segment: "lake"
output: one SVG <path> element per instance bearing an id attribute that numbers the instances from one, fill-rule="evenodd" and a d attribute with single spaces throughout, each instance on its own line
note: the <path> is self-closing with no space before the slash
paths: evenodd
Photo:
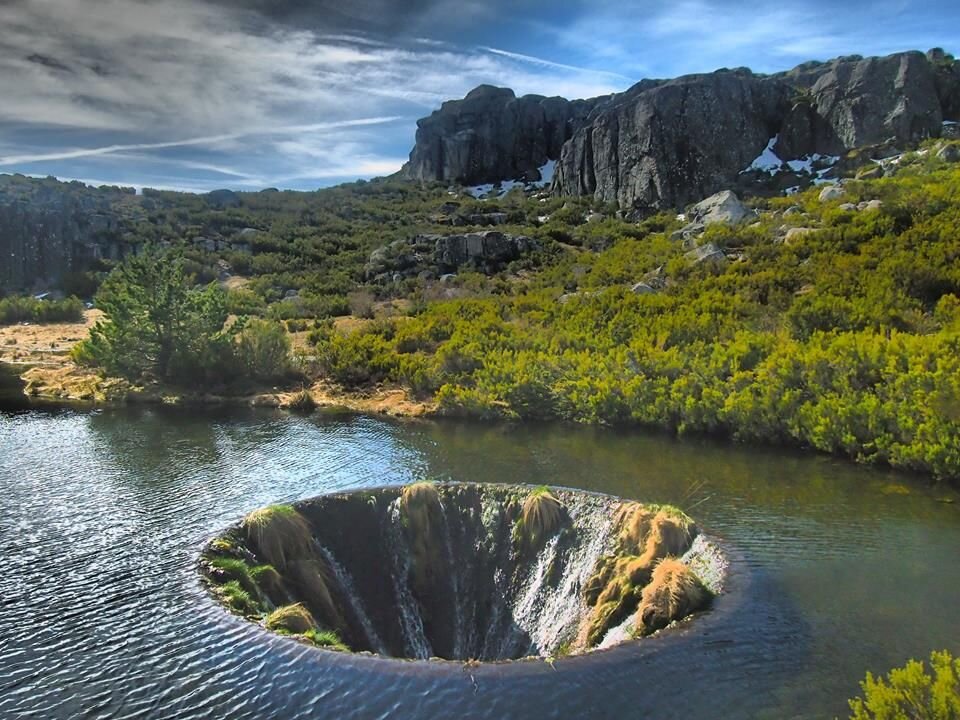
<path id="1" fill-rule="evenodd" d="M 135 407 L 100 410 L 21 408 L 0 415 L 0 717 L 27 718 L 442 718 L 825 718 L 843 716 L 866 670 L 881 672 L 939 647 L 960 653 L 960 505 L 954 492 L 899 473 L 858 467 L 834 458 L 623 431 L 559 426 L 397 421 L 334 413 L 299 416 L 275 411 Z M 210 536 L 257 507 L 347 489 L 426 479 L 561 485 L 680 506 L 732 549 L 732 596 L 720 598 L 711 613 L 678 631 L 580 658 L 471 667 L 453 663 L 404 662 L 322 652 L 270 634 L 219 609 L 199 583 L 194 561 Z"/>

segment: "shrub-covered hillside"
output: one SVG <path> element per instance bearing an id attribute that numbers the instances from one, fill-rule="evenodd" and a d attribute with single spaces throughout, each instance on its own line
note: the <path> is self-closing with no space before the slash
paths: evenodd
<path id="1" fill-rule="evenodd" d="M 508 279 L 475 279 L 469 290 L 447 291 L 456 297 L 421 303 L 416 316 L 380 319 L 345 334 L 325 325 L 313 333 L 321 366 L 329 376 L 347 386 L 394 380 L 424 395 L 437 395 L 442 413 L 484 417 L 553 418 L 592 423 L 630 423 L 686 432 L 717 433 L 743 441 L 788 443 L 954 479 L 960 478 L 960 169 L 930 154 L 905 157 L 895 177 L 846 183 L 842 197 L 821 200 L 819 187 L 793 197 L 755 201 L 760 216 L 735 226 L 713 225 L 693 241 L 676 239 L 680 221 L 663 215 L 639 225 L 595 217 L 584 224 L 580 208 L 569 204 L 536 232 L 560 248 L 542 271 Z M 719 252 L 711 262 L 698 262 L 689 247 L 713 244 Z"/>

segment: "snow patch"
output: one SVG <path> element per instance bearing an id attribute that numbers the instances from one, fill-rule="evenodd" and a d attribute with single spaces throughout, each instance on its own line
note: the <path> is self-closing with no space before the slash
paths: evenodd
<path id="1" fill-rule="evenodd" d="M 532 183 L 542 187 L 550 185 L 552 182 L 554 177 L 557 160 L 549 160 L 547 163 L 539 168 L 541 179 L 538 183 Z"/>
<path id="2" fill-rule="evenodd" d="M 778 141 L 778 134 L 768 141 L 768 144 L 758 157 L 745 169 L 740 174 L 753 171 L 766 172 L 773 175 L 780 171 L 783 162 L 776 154 L 773 149 L 776 145 Z"/>
<path id="3" fill-rule="evenodd" d="M 552 184 L 557 160 L 550 160 L 538 169 L 541 177 L 540 181 L 527 182 L 519 180 L 508 180 L 495 183 L 482 184 L 465 188 L 466 192 L 478 199 L 499 199 L 515 188 L 520 187 L 527 191 L 531 191 L 548 187 Z"/>

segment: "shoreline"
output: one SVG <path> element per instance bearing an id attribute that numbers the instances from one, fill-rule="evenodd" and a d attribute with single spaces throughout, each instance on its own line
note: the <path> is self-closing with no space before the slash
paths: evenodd
<path id="1" fill-rule="evenodd" d="M 348 392 L 324 381 L 317 382 L 310 386 L 277 388 L 234 395 L 185 391 L 179 388 L 160 385 L 143 387 L 118 378 L 104 377 L 71 363 L 44 366 L 27 363 L 14 364 L 0 361 L 0 367 L 23 386 L 20 393 L 24 400 L 52 404 L 60 403 L 93 407 L 139 404 L 228 406 L 245 406 L 294 410 L 302 401 L 302 393 L 306 391 L 317 408 L 336 408 L 381 415 L 412 418 L 436 416 L 436 402 L 416 400 L 402 387 L 383 386 L 360 392 Z"/>

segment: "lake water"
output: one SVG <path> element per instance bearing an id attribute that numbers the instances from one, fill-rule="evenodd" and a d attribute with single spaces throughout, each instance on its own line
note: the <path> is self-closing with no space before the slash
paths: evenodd
<path id="1" fill-rule="evenodd" d="M 34 409 L 0 414 L 0 718 L 573 718 L 842 718 L 866 670 L 878 672 L 939 647 L 960 652 L 960 505 L 942 502 L 957 496 L 916 479 L 828 458 L 607 430 L 564 427 L 389 421 L 362 416 L 321 414 L 305 417 L 270 411 L 130 408 L 95 411 Z M 477 667 L 403 662 L 321 652 L 272 635 L 227 614 L 212 602 L 198 582 L 193 563 L 204 540 L 256 507 L 349 488 L 409 482 L 421 478 L 562 485 L 681 505 L 731 548 L 735 562 L 730 595 L 719 600 L 714 611 L 679 631 L 582 658 Z"/>

